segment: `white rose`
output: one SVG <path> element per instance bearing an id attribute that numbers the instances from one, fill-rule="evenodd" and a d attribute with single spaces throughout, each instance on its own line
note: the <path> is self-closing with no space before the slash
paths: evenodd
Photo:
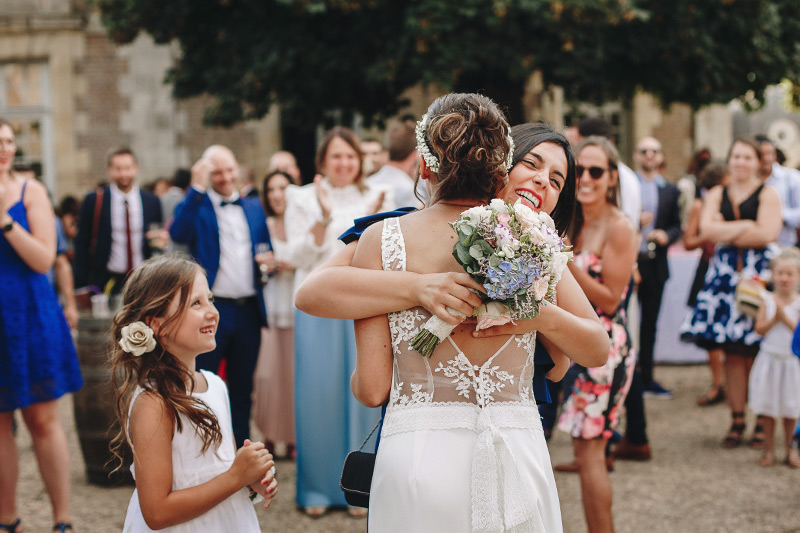
<path id="1" fill-rule="evenodd" d="M 552 229 L 555 230 L 555 225 L 553 220 L 550 216 L 550 215 L 542 211 L 541 210 L 538 214 L 540 221 Z"/>
<path id="2" fill-rule="evenodd" d="M 523 228 L 527 228 L 537 226 L 539 223 L 539 219 L 535 211 L 526 205 L 519 199 L 514 205 L 514 211 Z"/>
<path id="3" fill-rule="evenodd" d="M 571 256 L 571 252 L 556 252 L 553 257 L 553 261 L 551 271 L 560 279 L 561 275 L 569 260 Z"/>
<path id="4" fill-rule="evenodd" d="M 120 347 L 126 352 L 131 354 L 136 357 L 140 356 L 143 354 L 154 350 L 157 344 L 155 339 L 153 330 L 142 322 L 138 321 L 123 327 L 121 331 L 121 338 L 119 342 Z"/>
<path id="5" fill-rule="evenodd" d="M 506 204 L 503 200 L 495 198 L 491 200 L 490 205 L 492 210 L 498 213 L 504 213 L 509 214 L 508 208 Z"/>
<path id="6" fill-rule="evenodd" d="M 545 242 L 547 237 L 543 230 L 538 226 L 530 226 L 525 229 L 525 232 L 530 236 L 531 244 L 541 244 Z"/>
<path id="7" fill-rule="evenodd" d="M 472 225 L 477 226 L 484 222 L 488 222 L 491 216 L 491 211 L 487 207 L 483 206 L 476 206 L 466 211 L 466 215 Z"/>
<path id="8" fill-rule="evenodd" d="M 542 301 L 546 295 L 549 288 L 549 276 L 545 276 L 534 281 L 529 290 L 532 291 L 535 301 Z"/>
<path id="9" fill-rule="evenodd" d="M 511 258 L 515 257 L 515 252 L 514 247 L 513 247 L 511 242 L 506 242 L 501 245 L 501 250 L 503 253 L 504 257 Z"/>

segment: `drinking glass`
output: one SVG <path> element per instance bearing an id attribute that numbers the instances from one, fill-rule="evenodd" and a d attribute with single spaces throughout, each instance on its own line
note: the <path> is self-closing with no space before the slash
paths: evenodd
<path id="1" fill-rule="evenodd" d="M 260 263 L 258 265 L 260 272 L 260 280 L 261 284 L 265 286 L 268 284 L 270 275 L 266 264 Z M 271 246 L 267 243 L 257 243 L 255 246 L 256 255 L 269 252 L 271 251 Z"/>

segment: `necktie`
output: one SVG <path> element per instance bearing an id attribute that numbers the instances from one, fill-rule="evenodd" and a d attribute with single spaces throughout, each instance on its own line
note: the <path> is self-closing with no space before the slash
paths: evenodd
<path id="1" fill-rule="evenodd" d="M 227 205 L 237 205 L 241 206 L 242 202 L 241 203 L 241 198 L 237 198 L 237 199 L 230 201 L 222 200 L 220 204 L 220 207 L 224 207 Z"/>
<path id="2" fill-rule="evenodd" d="M 127 273 L 131 272 L 133 269 L 133 245 L 131 237 L 131 227 L 130 220 L 129 205 L 127 199 L 124 201 L 125 209 L 125 222 L 127 257 Z"/>

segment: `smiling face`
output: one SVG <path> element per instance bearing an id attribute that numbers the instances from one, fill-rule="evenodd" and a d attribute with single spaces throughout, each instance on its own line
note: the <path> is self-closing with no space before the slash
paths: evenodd
<path id="1" fill-rule="evenodd" d="M 337 136 L 332 139 L 328 146 L 322 161 L 322 169 L 323 173 L 329 180 L 331 185 L 335 187 L 344 187 L 353 184 L 356 180 L 359 174 L 361 167 L 361 160 L 357 151 L 348 143 L 342 138 Z"/>
<path id="2" fill-rule="evenodd" d="M 550 214 L 554 210 L 564 185 L 567 174 L 567 159 L 563 149 L 555 143 L 545 142 L 533 147 L 511 170 L 508 183 L 497 195 L 501 198 L 512 203 L 521 200 L 526 205 L 536 210 L 540 210 Z"/>
<path id="3" fill-rule="evenodd" d="M 269 179 L 266 189 L 267 200 L 271 209 L 277 217 L 284 214 L 286 207 L 286 190 L 290 183 L 286 177 L 280 174 L 276 174 Z"/>
<path id="4" fill-rule="evenodd" d="M 180 312 L 181 315 L 169 331 L 157 333 L 159 341 L 165 349 L 174 355 L 192 369 L 194 357 L 200 354 L 210 352 L 216 348 L 215 335 L 219 319 L 219 314 L 213 303 L 213 298 L 205 276 L 202 272 L 198 271 L 189 291 L 189 295 L 183 310 L 178 309 L 180 302 L 180 294 L 176 294 L 172 299 L 168 307 L 166 315 L 172 316 Z"/>
<path id="5" fill-rule="evenodd" d="M 746 181 L 754 176 L 758 173 L 760 166 L 760 161 L 756 149 L 745 142 L 736 141 L 732 147 L 729 155 L 728 166 L 732 183 Z"/>
<path id="6" fill-rule="evenodd" d="M 111 157 L 107 171 L 109 176 L 112 180 L 122 192 L 126 192 L 130 191 L 136 178 L 138 171 L 138 167 L 132 154 L 118 154 Z"/>
<path id="7" fill-rule="evenodd" d="M 0 127 L 0 174 L 5 174 L 10 172 L 16 150 L 15 137 L 13 132 L 10 126 L 6 124 L 2 124 Z"/>
<path id="8" fill-rule="evenodd" d="M 601 147 L 594 145 L 587 145 L 576 155 L 578 171 L 583 170 L 579 175 L 576 171 L 577 186 L 577 200 L 583 205 L 595 205 L 599 203 L 606 203 L 609 189 L 616 184 L 616 171 L 610 170 L 608 157 Z M 600 171 L 592 169 L 601 169 L 603 173 L 596 179 L 592 176 L 592 172 L 599 173 Z"/>
<path id="9" fill-rule="evenodd" d="M 213 190 L 225 198 L 229 197 L 235 192 L 239 173 L 239 166 L 232 152 L 226 148 L 219 146 L 206 155 L 212 164 L 213 168 L 211 172 L 211 183 Z"/>

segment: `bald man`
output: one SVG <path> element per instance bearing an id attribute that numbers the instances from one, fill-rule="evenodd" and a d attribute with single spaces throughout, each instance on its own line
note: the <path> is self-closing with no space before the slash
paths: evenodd
<path id="1" fill-rule="evenodd" d="M 216 335 L 217 348 L 213 351 L 197 357 L 197 368 L 218 372 L 221 361 L 225 359 L 234 435 L 238 448 L 249 436 L 249 424 L 254 373 L 259 352 L 261 327 L 266 325 L 266 310 L 262 287 L 260 265 L 269 272 L 274 266 L 273 253 L 255 253 L 259 248 L 271 246 L 265 215 L 258 198 L 241 198 L 236 188 L 239 166 L 233 152 L 222 145 L 213 145 L 206 149 L 202 156 L 192 167 L 191 185 L 184 201 L 176 207 L 170 234 L 175 242 L 186 245 L 194 259 L 205 269 L 220 317 Z"/>

